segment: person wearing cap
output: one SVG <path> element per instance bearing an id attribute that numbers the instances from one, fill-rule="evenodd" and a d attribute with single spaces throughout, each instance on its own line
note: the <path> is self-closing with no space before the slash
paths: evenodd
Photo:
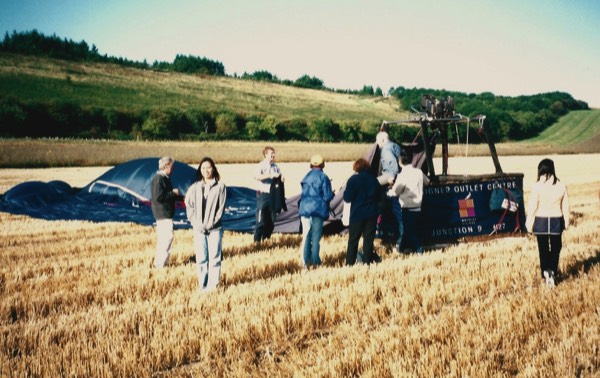
<path id="1" fill-rule="evenodd" d="M 321 264 L 320 253 L 320 242 L 323 232 L 323 223 L 329 217 L 330 203 L 334 196 L 331 186 L 331 182 L 329 178 L 323 171 L 325 165 L 323 157 L 318 154 L 311 156 L 310 166 L 310 170 L 301 181 L 301 194 L 299 206 L 299 214 L 301 218 L 302 234 L 302 260 L 304 268 L 314 267 Z"/>
<path id="2" fill-rule="evenodd" d="M 277 211 L 273 205 L 271 194 L 271 187 L 274 182 L 278 182 L 283 183 L 284 179 L 281 171 L 275 162 L 275 148 L 268 146 L 263 149 L 263 160 L 259 163 L 254 177 L 257 183 L 257 197 L 256 220 L 254 234 L 254 242 L 259 243 L 266 239 L 270 238 L 274 229 L 274 223 L 277 215 Z"/>
<path id="3" fill-rule="evenodd" d="M 173 187 L 172 183 L 169 177 L 173 169 L 174 161 L 172 157 L 166 156 L 159 159 L 158 164 L 158 171 L 151 181 L 151 209 L 156 221 L 156 253 L 153 265 L 157 268 L 161 268 L 165 267 L 169 259 L 174 236 L 173 227 L 173 219 L 175 211 L 175 202 L 183 198 L 180 194 L 179 189 Z"/>

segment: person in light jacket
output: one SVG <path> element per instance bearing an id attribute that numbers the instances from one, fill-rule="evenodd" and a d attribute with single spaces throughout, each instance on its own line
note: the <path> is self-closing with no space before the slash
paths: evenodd
<path id="1" fill-rule="evenodd" d="M 302 240 L 303 266 L 306 268 L 321 265 L 320 252 L 320 242 L 323 232 L 323 223 L 329 216 L 329 205 L 334 196 L 331 186 L 331 182 L 329 178 L 323 171 L 325 165 L 323 157 L 319 154 L 312 156 L 310 164 L 310 170 L 301 181 L 301 194 L 299 208 L 299 214 L 301 218 L 302 232 Z"/>
<path id="2" fill-rule="evenodd" d="M 396 177 L 400 171 L 399 160 L 402 150 L 399 144 L 391 140 L 388 133 L 384 131 L 380 131 L 376 137 L 376 142 L 380 150 L 380 159 L 377 179 L 381 187 L 381 196 L 379 202 L 379 211 L 381 222 L 382 239 L 384 243 L 394 242 L 394 251 L 400 252 L 400 244 L 401 246 L 404 231 L 402 217 L 402 211 L 397 196 L 385 196 L 394 183 Z"/>
<path id="3" fill-rule="evenodd" d="M 562 247 L 562 232 L 569 227 L 570 217 L 569 200 L 566 186 L 556 177 L 554 162 L 550 159 L 542 159 L 538 165 L 537 180 L 531 190 L 527 211 L 526 228 L 536 235 L 539 255 L 541 276 L 549 287 L 555 287 L 555 276 L 558 272 L 559 257 Z"/>
<path id="4" fill-rule="evenodd" d="M 198 273 L 199 290 L 204 292 L 216 289 L 220 279 L 221 271 L 223 230 L 222 219 L 224 213 L 226 197 L 226 187 L 220 180 L 220 176 L 213 160 L 209 157 L 204 157 L 200 163 L 196 175 L 196 180 L 187 191 L 185 198 L 187 217 L 193 228 L 193 241 Z"/>
<path id="5" fill-rule="evenodd" d="M 402 151 L 399 161 L 402 168 L 400 172 L 397 176 L 395 182 L 388 195 L 393 196 L 397 196 L 402 212 L 402 219 L 404 231 L 404 238 L 407 244 L 411 246 L 416 253 L 423 253 L 423 248 L 417 230 L 418 219 L 420 215 L 423 196 L 423 190 L 424 186 L 429 184 L 430 180 L 423 172 L 422 170 L 415 167 L 411 164 L 412 158 L 409 153 Z"/>

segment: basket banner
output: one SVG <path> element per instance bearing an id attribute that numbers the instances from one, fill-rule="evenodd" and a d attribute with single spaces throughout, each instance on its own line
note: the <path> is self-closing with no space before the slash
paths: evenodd
<path id="1" fill-rule="evenodd" d="M 523 179 L 523 174 L 508 174 L 500 178 L 481 178 L 472 176 L 451 182 L 433 182 L 424 189 L 424 195 L 419 230 L 423 240 L 450 239 L 472 236 L 508 233 L 513 233 L 519 224 L 524 224 L 525 219 L 524 211 L 515 211 L 524 208 L 522 195 L 510 199 L 514 204 L 507 202 L 505 206 L 512 207 L 516 210 L 504 216 L 503 211 L 492 210 L 491 201 L 493 193 L 506 189 L 511 192 L 522 193 Z M 502 204 L 505 196 L 498 206 L 502 210 Z"/>

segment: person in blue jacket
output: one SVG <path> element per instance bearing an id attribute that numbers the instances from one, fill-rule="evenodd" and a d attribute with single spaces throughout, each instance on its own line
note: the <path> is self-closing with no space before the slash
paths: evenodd
<path id="1" fill-rule="evenodd" d="M 302 188 L 299 207 L 299 214 L 301 218 L 302 234 L 302 260 L 304 268 L 314 267 L 321 264 L 320 253 L 320 242 L 323 232 L 323 223 L 329 216 L 330 202 L 333 198 L 334 194 L 331 188 L 331 182 L 329 178 L 323 171 L 325 165 L 323 157 L 317 154 L 311 157 L 310 166 L 310 170 L 301 181 Z"/>
<path id="2" fill-rule="evenodd" d="M 380 189 L 378 179 L 370 172 L 371 164 L 361 157 L 353 163 L 353 169 L 356 173 L 349 178 L 346 185 L 343 197 L 344 201 L 350 203 L 349 239 L 348 240 L 346 260 L 346 265 L 354 265 L 357 259 L 359 241 L 362 235 L 363 241 L 363 254 L 362 261 L 367 264 L 378 260 L 374 251 L 374 243 L 378 210 L 378 201 Z"/>

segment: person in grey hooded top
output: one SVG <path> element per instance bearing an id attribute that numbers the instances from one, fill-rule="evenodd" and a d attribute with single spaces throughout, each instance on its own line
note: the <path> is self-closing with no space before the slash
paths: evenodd
<path id="1" fill-rule="evenodd" d="M 226 187 L 220 180 L 220 176 L 213 160 L 209 157 L 204 157 L 200 163 L 196 176 L 196 180 L 187 191 L 185 198 L 187 217 L 193 227 L 193 242 L 198 272 L 199 291 L 215 290 L 220 280 L 222 253 L 222 241 L 223 235 L 222 218 L 224 213 L 226 197 Z"/>

